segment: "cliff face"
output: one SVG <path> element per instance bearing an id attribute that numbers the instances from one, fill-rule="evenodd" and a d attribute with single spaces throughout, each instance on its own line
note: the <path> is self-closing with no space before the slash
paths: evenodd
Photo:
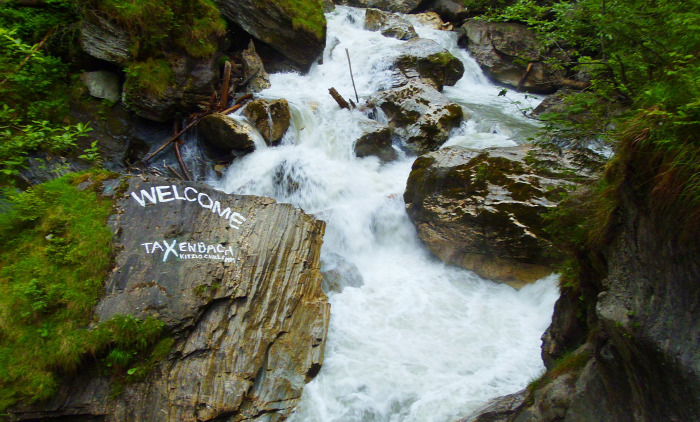
<path id="1" fill-rule="evenodd" d="M 105 320 L 117 314 L 131 314 L 138 318 L 149 316 L 161 319 L 175 342 L 167 358 L 157 366 L 145 380 L 126 385 L 123 392 L 115 397 L 108 377 L 96 371 L 85 369 L 66 385 L 51 402 L 13 410 L 12 416 L 19 420 L 76 419 L 114 421 L 192 421 L 223 420 L 227 421 L 284 420 L 294 408 L 305 383 L 316 375 L 322 362 L 330 308 L 322 291 L 319 256 L 325 225 L 288 204 L 278 204 L 268 198 L 226 195 L 195 183 L 184 184 L 157 178 L 145 180 L 131 178 L 125 195 L 120 201 L 114 219 L 116 266 L 105 284 L 105 295 L 96 308 L 96 319 Z"/>
<path id="2" fill-rule="evenodd" d="M 580 291 L 565 291 L 556 306 L 552 325 L 543 337 L 543 355 L 548 372 L 539 384 L 521 392 L 498 400 L 470 420 L 487 421 L 679 421 L 700 420 L 700 248 L 697 228 L 683 227 L 666 213 L 649 207 L 650 189 L 638 182 L 643 172 L 630 165 L 619 191 L 620 200 L 603 247 L 587 251 L 578 259 L 582 265 Z"/>

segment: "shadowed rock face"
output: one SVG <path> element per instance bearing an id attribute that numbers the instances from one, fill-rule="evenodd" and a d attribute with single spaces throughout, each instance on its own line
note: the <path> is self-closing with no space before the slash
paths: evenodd
<path id="1" fill-rule="evenodd" d="M 102 320 L 123 312 L 142 318 L 150 315 L 161 319 L 176 340 L 170 355 L 145 381 L 127 385 L 121 395 L 111 399 L 109 381 L 96 373 L 81 373 L 51 402 L 18 411 L 13 415 L 19 419 L 59 417 L 92 417 L 107 421 L 264 421 L 283 421 L 293 410 L 304 386 L 318 371 L 322 362 L 330 308 L 322 291 L 319 256 L 325 224 L 286 204 L 278 204 L 269 198 L 227 195 L 199 184 L 184 184 L 157 178 L 145 180 L 131 178 L 126 193 L 136 193 L 120 200 L 113 222 L 115 236 L 116 264 L 105 285 L 105 296 L 97 306 L 96 315 Z"/>
<path id="2" fill-rule="evenodd" d="M 335 3 L 341 5 L 345 5 L 364 8 L 374 8 L 390 12 L 409 13 L 418 7 L 422 0 L 336 0 Z"/>
<path id="3" fill-rule="evenodd" d="M 462 39 L 470 53 L 488 76 L 499 83 L 513 87 L 519 87 L 522 91 L 546 94 L 556 91 L 563 83 L 564 73 L 544 63 L 546 51 L 536 39 L 534 32 L 524 25 L 516 23 L 487 22 L 468 20 L 460 29 L 464 35 Z M 528 73 L 528 64 L 532 64 Z"/>
<path id="4" fill-rule="evenodd" d="M 316 34 L 303 28 L 293 24 L 291 16 L 275 1 L 249 0 L 222 0 L 220 4 L 222 15 L 236 24 L 253 37 L 264 42 L 292 61 L 303 71 L 308 71 L 311 66 L 322 54 L 325 47 L 325 25 L 321 34 Z"/>
<path id="5" fill-rule="evenodd" d="M 460 147 L 450 147 L 420 156 L 414 163 L 404 196 L 409 216 L 417 228 L 419 237 L 433 253 L 444 261 L 471 270 L 484 277 L 517 285 L 543 277 L 550 272 L 545 252 L 550 243 L 543 238 L 542 213 L 556 204 L 555 200 L 568 182 L 540 174 L 524 163 L 527 147 L 493 148 L 481 151 Z"/>

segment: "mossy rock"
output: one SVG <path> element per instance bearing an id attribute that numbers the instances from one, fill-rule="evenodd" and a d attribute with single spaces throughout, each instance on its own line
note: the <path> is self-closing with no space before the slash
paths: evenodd
<path id="1" fill-rule="evenodd" d="M 396 58 L 394 64 L 404 77 L 415 72 L 419 78 L 423 79 L 435 86 L 437 90 L 442 90 L 444 85 L 453 85 L 464 75 L 464 66 L 461 61 L 440 46 L 434 41 L 421 38 L 414 38 L 401 45 L 398 49 Z"/>
<path id="2" fill-rule="evenodd" d="M 284 99 L 272 100 L 257 99 L 247 104 L 243 112 L 244 116 L 250 120 L 258 130 L 269 146 L 280 141 L 290 125 L 291 118 L 288 101 Z"/>
<path id="3" fill-rule="evenodd" d="M 450 147 L 421 156 L 414 163 L 404 196 L 409 216 L 416 226 L 421 239 L 432 252 L 444 261 L 471 270 L 484 277 L 518 285 L 538 279 L 549 273 L 550 260 L 548 251 L 550 243 L 544 230 L 543 214 L 557 203 L 550 199 L 548 193 L 553 189 L 566 189 L 574 184 L 570 181 L 541 175 L 524 161 L 529 147 L 493 148 L 481 151 L 458 147 Z"/>

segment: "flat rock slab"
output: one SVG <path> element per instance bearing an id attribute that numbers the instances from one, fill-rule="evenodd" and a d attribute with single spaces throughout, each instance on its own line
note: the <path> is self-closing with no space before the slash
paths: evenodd
<path id="1" fill-rule="evenodd" d="M 121 395 L 111 398 L 109 382 L 102 376 L 81 374 L 52 401 L 15 416 L 21 419 L 55 417 L 92 416 L 108 421 L 203 421 L 214 419 L 232 421 L 283 421 L 293 410 L 304 386 L 318 371 L 322 362 L 330 309 L 326 296 L 321 290 L 320 253 L 325 224 L 287 204 L 278 204 L 270 198 L 228 195 L 201 184 L 177 182 L 160 178 L 143 179 L 134 177 L 128 180 L 128 186 L 112 222 L 115 234 L 116 264 L 105 285 L 105 296 L 97 306 L 96 317 L 102 320 L 120 314 L 131 314 L 139 318 L 153 316 L 162 320 L 176 341 L 170 355 L 145 381 L 127 385 Z"/>

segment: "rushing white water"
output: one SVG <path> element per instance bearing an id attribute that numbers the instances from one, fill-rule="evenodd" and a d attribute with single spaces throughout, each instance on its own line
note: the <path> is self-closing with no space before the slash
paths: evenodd
<path id="1" fill-rule="evenodd" d="M 222 179 L 211 183 L 227 192 L 263 195 L 294 204 L 328 223 L 321 257 L 327 260 L 336 253 L 357 266 L 365 285 L 329 295 L 332 313 L 324 363 L 320 373 L 306 388 L 293 420 L 297 422 L 362 421 L 450 421 L 469 413 L 492 397 L 518 391 L 542 370 L 539 338 L 550 322 L 553 304 L 558 294 L 553 276 L 519 290 L 482 279 L 470 272 L 441 264 L 425 250 L 406 214 L 402 196 L 414 157 L 401 154 L 399 160 L 383 165 L 375 158 L 356 159 L 353 153 L 353 142 L 361 133 L 356 123 L 362 112 L 339 109 L 328 93 L 328 87 L 336 87 L 345 98 L 354 98 L 344 49 L 349 49 L 360 100 L 392 83 L 387 61 L 400 41 L 362 30 L 363 10 L 339 7 L 328 16 L 328 41 L 322 65 L 314 66 L 308 75 L 278 74 L 271 76 L 272 87 L 260 94 L 266 98 L 287 98 L 292 109 L 293 125 L 278 148 L 261 148 L 234 163 Z M 417 27 L 420 36 L 434 39 L 465 62 L 467 72 L 455 87 L 445 87 L 445 93 L 474 116 L 454 131 L 448 145 L 460 144 L 478 148 L 493 145 L 512 145 L 535 129 L 510 101 L 497 96 L 499 89 L 489 84 L 473 61 L 457 47 L 455 34 Z M 537 100 L 514 95 L 517 101 Z"/>

